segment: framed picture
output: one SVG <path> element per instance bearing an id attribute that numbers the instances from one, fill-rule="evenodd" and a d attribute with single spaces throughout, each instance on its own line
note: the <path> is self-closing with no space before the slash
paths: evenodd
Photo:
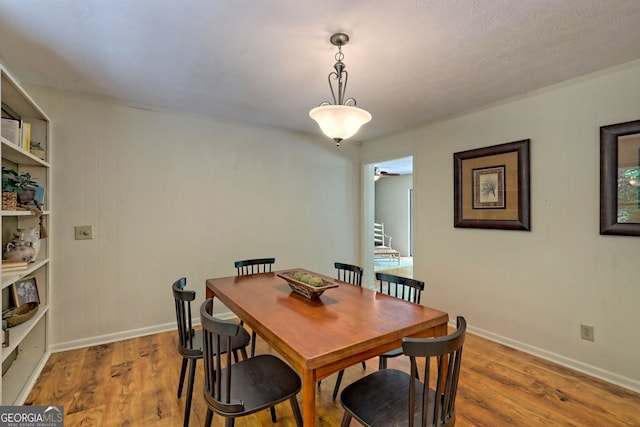
<path id="1" fill-rule="evenodd" d="M 640 120 L 600 127 L 600 234 L 607 235 L 617 235 L 640 236 Z"/>
<path id="2" fill-rule="evenodd" d="M 27 277 L 15 282 L 12 287 L 13 291 L 14 300 L 17 308 L 27 303 L 32 302 L 40 303 L 36 279 L 35 277 Z"/>
<path id="3" fill-rule="evenodd" d="M 502 229 L 530 231 L 530 186 L 529 163 L 529 139 L 454 153 L 454 227 Z"/>

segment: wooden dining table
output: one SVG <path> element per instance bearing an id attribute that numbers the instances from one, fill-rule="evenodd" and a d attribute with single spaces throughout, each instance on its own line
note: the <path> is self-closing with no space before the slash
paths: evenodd
<path id="1" fill-rule="evenodd" d="M 304 426 L 314 426 L 316 421 L 315 404 L 316 383 L 334 373 L 400 346 L 402 337 L 424 337 L 443 336 L 447 334 L 448 313 L 412 303 L 365 288 L 353 285 L 316 273 L 310 273 L 323 279 L 333 281 L 340 286 L 326 290 L 318 299 L 310 299 L 294 292 L 283 278 L 276 272 L 251 275 L 214 278 L 206 280 L 206 297 L 218 299 L 262 338 L 302 376 L 302 409 Z M 301 268 L 294 271 L 307 271 Z"/>

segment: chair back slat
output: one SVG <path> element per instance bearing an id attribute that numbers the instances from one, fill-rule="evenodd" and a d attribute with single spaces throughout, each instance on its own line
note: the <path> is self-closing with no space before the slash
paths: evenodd
<path id="1" fill-rule="evenodd" d="M 178 329 L 179 345 L 186 349 L 193 349 L 193 331 L 191 311 L 191 301 L 195 300 L 196 293 L 192 290 L 188 290 L 184 289 L 186 285 L 186 279 L 184 277 L 173 283 L 172 287 L 175 304 L 176 316 Z"/>
<path id="2" fill-rule="evenodd" d="M 415 387 L 418 368 L 418 359 L 424 359 L 424 369 L 422 377 L 424 380 L 421 399 L 422 415 L 421 423 L 422 427 L 433 426 L 449 426 L 455 424 L 455 404 L 462 357 L 462 350 L 466 333 L 466 322 L 463 317 L 457 316 L 457 331 L 445 337 L 431 338 L 403 338 L 403 352 L 410 357 L 411 367 L 409 418 L 409 425 L 412 426 L 415 418 L 415 403 L 417 398 Z M 435 393 L 428 388 L 430 384 L 439 391 Z M 435 380 L 431 382 L 432 376 L 432 366 L 435 371 Z"/>
<path id="3" fill-rule="evenodd" d="M 361 286 L 362 281 L 363 269 L 358 266 L 339 262 L 335 262 L 334 266 L 337 270 L 337 279 L 344 282 L 350 283 L 357 286 Z"/>
<path id="4" fill-rule="evenodd" d="M 201 306 L 200 312 L 203 331 L 203 347 L 205 364 L 205 379 L 204 388 L 209 392 L 205 394 L 205 399 L 218 411 L 229 414 L 244 412 L 244 405 L 242 401 L 231 399 L 232 374 L 233 370 L 232 351 L 225 351 L 232 348 L 232 338 L 240 332 L 241 327 L 239 323 L 220 320 L 213 316 L 213 297 L 205 301 Z"/>
<path id="5" fill-rule="evenodd" d="M 399 298 L 403 299 L 407 301 L 419 304 L 421 299 L 421 295 L 425 285 L 425 282 L 413 279 L 389 274 L 377 272 L 376 274 L 376 278 L 379 282 L 379 292 Z"/>
<path id="6" fill-rule="evenodd" d="M 235 261 L 234 265 L 237 271 L 237 275 L 239 276 L 272 272 L 272 267 L 275 262 L 275 258 L 260 258 L 258 259 L 251 259 Z"/>

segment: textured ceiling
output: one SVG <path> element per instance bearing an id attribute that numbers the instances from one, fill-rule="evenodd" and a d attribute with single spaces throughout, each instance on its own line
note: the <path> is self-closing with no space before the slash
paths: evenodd
<path id="1" fill-rule="evenodd" d="M 370 111 L 374 118 L 352 139 L 364 141 L 460 113 L 572 78 L 640 58 L 640 6 L 637 0 L 428 0 L 418 1 L 358 0 L 345 1 L 255 0 L 170 0 L 1 0 L 0 5 L 0 59 L 24 82 L 116 98 L 135 104 L 188 111 L 209 116 L 263 124 L 319 134 L 317 126 L 308 116 L 309 109 L 330 98 L 326 77 L 333 68 L 335 49 L 328 41 L 330 34 L 340 31 L 350 34 L 351 41 L 343 50 L 350 77 L 346 95 L 355 97 L 359 106 Z"/>

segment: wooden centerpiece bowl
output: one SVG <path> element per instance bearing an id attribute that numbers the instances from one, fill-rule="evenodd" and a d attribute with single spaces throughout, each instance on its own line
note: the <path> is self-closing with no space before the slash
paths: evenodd
<path id="1" fill-rule="evenodd" d="M 324 278 L 302 269 L 297 269 L 278 273 L 277 275 L 285 280 L 293 291 L 310 299 L 316 299 L 320 297 L 326 289 L 338 287 L 338 284 L 330 280 Z M 293 277 L 298 277 L 301 275 L 295 273 L 302 273 L 302 275 L 309 275 L 316 279 L 313 284 L 311 284 Z"/>

